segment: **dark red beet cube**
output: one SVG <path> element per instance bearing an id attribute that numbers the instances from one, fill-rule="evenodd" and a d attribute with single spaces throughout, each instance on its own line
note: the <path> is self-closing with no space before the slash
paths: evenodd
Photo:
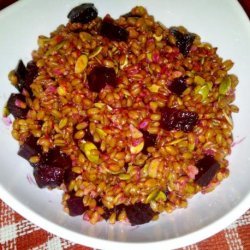
<path id="1" fill-rule="evenodd" d="M 83 202 L 81 197 L 70 197 L 67 201 L 67 205 L 69 209 L 69 213 L 71 216 L 75 216 L 82 215 L 88 208 L 83 205 Z"/>
<path id="2" fill-rule="evenodd" d="M 195 35 L 190 33 L 185 34 L 181 32 L 174 28 L 171 28 L 170 31 L 174 36 L 176 39 L 176 45 L 179 49 L 181 53 L 185 56 L 187 56 L 189 53 L 195 38 Z"/>
<path id="3" fill-rule="evenodd" d="M 61 152 L 59 147 L 55 147 L 55 148 L 49 150 L 49 152 L 45 155 L 44 156 L 46 164 L 47 164 L 53 167 L 64 168 L 64 169 L 73 167 L 72 166 L 72 162 L 70 156 L 67 155 Z"/>
<path id="4" fill-rule="evenodd" d="M 184 111 L 173 108 L 170 108 L 166 107 L 162 109 L 161 114 L 162 118 L 161 119 L 161 124 L 162 128 L 168 130 L 168 131 L 175 130 L 180 130 L 185 132 L 189 132 L 193 130 L 194 126 L 197 124 L 198 120 L 198 114 L 194 112 Z"/>
<path id="5" fill-rule="evenodd" d="M 144 142 L 144 147 L 142 152 L 145 153 L 147 153 L 147 148 L 153 146 L 155 146 L 157 137 L 158 136 L 154 134 L 150 134 L 148 131 L 144 130 L 141 130 L 142 134 L 143 132 Z"/>
<path id="6" fill-rule="evenodd" d="M 37 138 L 31 135 L 25 141 L 20 147 L 18 153 L 18 155 L 22 157 L 27 160 L 28 160 L 33 156 L 40 155 L 42 153 L 42 149 L 40 145 L 37 144 Z"/>
<path id="7" fill-rule="evenodd" d="M 31 84 L 38 74 L 38 67 L 37 67 L 35 62 L 34 61 L 30 61 L 27 65 L 27 67 L 26 68 L 24 64 L 21 59 L 20 59 L 17 67 L 15 71 L 18 81 L 17 87 L 20 92 L 22 92 L 24 89 L 28 91 L 31 97 L 33 95 L 32 91 L 30 87 Z"/>
<path id="8" fill-rule="evenodd" d="M 169 90 L 179 96 L 181 96 L 184 91 L 185 91 L 187 87 L 186 82 L 186 78 L 185 76 L 183 77 L 175 78 L 171 83 L 168 88 L 169 88 Z"/>
<path id="9" fill-rule="evenodd" d="M 26 118 L 26 116 L 28 112 L 28 107 L 24 107 L 23 108 L 22 103 L 26 104 L 26 102 L 25 97 L 21 94 L 14 94 L 12 93 L 9 98 L 7 102 L 7 107 L 10 113 L 16 118 L 22 118 L 20 119 Z"/>
<path id="10" fill-rule="evenodd" d="M 63 183 L 64 175 L 64 171 L 66 171 L 62 168 L 56 167 L 52 167 L 48 165 L 44 164 L 45 165 L 41 165 L 38 167 L 34 168 L 34 173 L 33 173 L 38 186 L 41 188 L 48 187 L 54 188 L 59 186 Z"/>
<path id="11" fill-rule="evenodd" d="M 149 204 L 137 203 L 136 204 L 127 206 L 125 206 L 125 210 L 128 218 L 132 226 L 137 225 L 143 224 L 147 223 L 152 220 L 153 216 L 156 214 L 151 208 Z"/>
<path id="12" fill-rule="evenodd" d="M 72 9 L 69 13 L 67 17 L 69 18 L 72 23 L 76 23 L 76 22 L 85 24 L 91 21 L 96 18 L 98 14 L 97 10 L 94 6 L 94 4 L 90 3 L 84 3 Z"/>
<path id="13" fill-rule="evenodd" d="M 214 177 L 218 171 L 220 167 L 219 163 L 210 155 L 206 155 L 196 163 L 196 167 L 197 167 L 199 171 L 197 175 L 195 177 L 195 181 L 198 185 L 203 186 L 207 186 L 211 181 Z"/>
<path id="14" fill-rule="evenodd" d="M 94 92 L 100 92 L 102 88 L 103 88 L 107 85 L 110 85 L 114 87 L 118 84 L 117 83 L 116 74 L 114 69 L 102 66 L 96 66 L 96 67 L 92 69 L 87 78 L 88 78 L 88 81 L 89 89 Z"/>
<path id="15" fill-rule="evenodd" d="M 111 40 L 120 41 L 125 41 L 125 43 L 128 39 L 129 34 L 128 31 L 121 27 L 118 27 L 120 26 L 113 24 L 109 19 L 108 21 L 104 20 L 101 25 L 100 34 L 105 37 L 106 37 Z"/>

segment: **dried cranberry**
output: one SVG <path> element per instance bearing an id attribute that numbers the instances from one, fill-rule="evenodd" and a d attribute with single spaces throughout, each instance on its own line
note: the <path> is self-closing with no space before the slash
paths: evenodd
<path id="1" fill-rule="evenodd" d="M 206 155 L 196 163 L 196 167 L 197 167 L 199 171 L 197 175 L 195 177 L 195 181 L 198 185 L 203 186 L 207 186 L 211 181 L 214 177 L 218 171 L 220 167 L 219 163 L 210 155 Z"/>
<path id="2" fill-rule="evenodd" d="M 142 130 L 140 131 L 143 133 L 144 141 L 144 147 L 142 152 L 145 153 L 147 153 L 147 148 L 153 146 L 155 146 L 157 137 L 158 136 L 154 134 L 150 134 L 148 131 Z"/>
<path id="3" fill-rule="evenodd" d="M 176 78 L 173 80 L 168 88 L 169 88 L 171 92 L 175 93 L 176 95 L 181 96 L 184 91 L 185 91 L 187 87 L 186 82 L 187 77 L 183 76 L 185 77 L 181 76 L 183 77 Z"/>
<path id="4" fill-rule="evenodd" d="M 38 167 L 34 168 L 34 176 L 38 186 L 41 188 L 45 187 L 49 187 L 54 188 L 59 186 L 63 183 L 64 173 L 64 169 L 62 168 L 56 167 L 52 167 L 49 165 L 43 164 Z"/>
<path id="5" fill-rule="evenodd" d="M 37 138 L 36 138 L 32 135 L 30 135 L 20 147 L 18 153 L 18 155 L 22 157 L 27 160 L 28 160 L 33 156 L 40 155 L 42 153 L 42 149 L 40 145 L 37 144 Z"/>
<path id="6" fill-rule="evenodd" d="M 70 216 L 75 216 L 82 215 L 88 208 L 83 205 L 83 202 L 81 197 L 70 197 L 67 201 L 67 205 L 69 209 L 69 212 Z"/>
<path id="7" fill-rule="evenodd" d="M 44 155 L 45 160 L 46 164 L 47 164 L 53 167 L 64 168 L 64 169 L 73 167 L 72 166 L 72 163 L 71 158 L 67 155 L 61 152 L 59 147 L 54 147 L 56 148 L 50 149 L 48 153 Z"/>
<path id="8" fill-rule="evenodd" d="M 152 220 L 153 216 L 156 214 L 151 208 L 149 204 L 137 203 L 136 204 L 127 206 L 125 208 L 126 213 L 129 220 L 132 226 L 137 225 L 143 224 L 147 223 Z"/>
<path id="9" fill-rule="evenodd" d="M 171 28 L 170 31 L 174 36 L 176 40 L 176 45 L 179 49 L 181 53 L 185 56 L 187 56 L 189 53 L 195 38 L 195 35 L 190 33 L 184 34 L 176 29 L 175 28 Z"/>
<path id="10" fill-rule="evenodd" d="M 25 106 L 26 106 L 26 102 L 25 97 L 21 94 L 16 94 L 12 93 L 9 98 L 7 102 L 7 107 L 10 113 L 16 118 L 26 118 L 26 116 L 28 112 L 29 109 L 27 107 L 23 107 L 22 107 L 21 103 L 25 104 Z"/>
<path id="11" fill-rule="evenodd" d="M 64 183 L 67 185 L 69 185 L 71 181 L 75 179 L 77 176 L 78 175 L 74 172 L 69 168 L 65 170 L 64 177 Z"/>
<path id="12" fill-rule="evenodd" d="M 101 25 L 100 34 L 105 37 L 106 37 L 111 40 L 120 41 L 125 41 L 125 43 L 128 39 L 129 34 L 128 31 L 123 28 L 116 25 L 109 21 L 106 21 L 104 20 Z"/>
<path id="13" fill-rule="evenodd" d="M 161 114 L 161 127 L 169 131 L 174 130 L 181 130 L 185 132 L 189 132 L 193 130 L 194 126 L 196 125 L 198 121 L 198 117 L 197 113 L 193 112 L 178 110 L 178 109 L 166 107 L 162 109 Z"/>
<path id="14" fill-rule="evenodd" d="M 114 69 L 102 66 L 96 66 L 96 67 L 92 69 L 88 76 L 88 81 L 89 89 L 94 92 L 100 92 L 102 88 L 103 88 L 107 85 L 110 85 L 114 87 L 118 84 L 117 83 L 116 74 Z"/>
<path id="15" fill-rule="evenodd" d="M 84 24 L 89 22 L 96 18 L 98 14 L 97 10 L 94 5 L 95 4 L 89 3 L 85 3 L 78 6 L 77 6 L 70 11 L 67 17 L 69 18 L 72 23 L 82 23 Z"/>

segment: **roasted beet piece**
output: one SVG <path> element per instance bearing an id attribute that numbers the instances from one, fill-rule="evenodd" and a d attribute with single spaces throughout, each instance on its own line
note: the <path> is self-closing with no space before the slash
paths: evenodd
<path id="1" fill-rule="evenodd" d="M 17 89 L 21 92 L 25 89 L 26 90 L 29 92 L 30 96 L 33 96 L 33 94 L 30 87 L 31 84 L 38 74 L 38 67 L 37 67 L 35 62 L 34 61 L 30 61 L 27 65 L 27 69 L 22 61 L 20 59 L 17 67 L 15 71 L 18 79 Z"/>
<path id="2" fill-rule="evenodd" d="M 128 218 L 132 226 L 137 225 L 143 224 L 147 223 L 152 220 L 153 216 L 156 214 L 151 208 L 149 204 L 137 203 L 136 204 L 127 206 L 125 206 L 125 210 Z"/>
<path id="3" fill-rule="evenodd" d="M 148 131 L 142 130 L 140 131 L 143 133 L 144 141 L 144 147 L 142 152 L 146 154 L 147 154 L 147 148 L 153 146 L 155 146 L 156 141 L 157 137 L 158 136 L 154 134 L 150 134 Z"/>
<path id="4" fill-rule="evenodd" d="M 183 76 L 182 77 L 176 78 L 172 81 L 168 88 L 169 88 L 169 90 L 179 96 L 181 96 L 184 91 L 185 91 L 187 87 L 186 82 L 187 77 Z"/>
<path id="5" fill-rule="evenodd" d="M 84 3 L 72 9 L 69 13 L 67 17 L 69 18 L 72 23 L 80 23 L 84 24 L 89 22 L 96 18 L 98 14 L 97 10 L 94 5 L 95 4 L 89 3 Z"/>
<path id="6" fill-rule="evenodd" d="M 9 98 L 7 102 L 7 107 L 10 113 L 16 118 L 26 118 L 28 111 L 29 110 L 26 104 L 26 102 L 25 97 L 21 94 L 16 94 L 12 93 Z"/>
<path id="7" fill-rule="evenodd" d="M 74 172 L 69 168 L 65 170 L 64 177 L 64 183 L 67 185 L 69 185 L 71 181 L 75 179 L 77 176 L 78 175 Z"/>
<path id="8" fill-rule="evenodd" d="M 197 167 L 199 171 L 197 175 L 195 177 L 195 181 L 198 185 L 203 186 L 207 186 L 211 181 L 214 177 L 218 171 L 220 167 L 219 163 L 210 155 L 206 155 L 196 163 L 196 167 Z"/>
<path id="9" fill-rule="evenodd" d="M 116 86 L 117 82 L 115 70 L 113 68 L 109 68 L 104 66 L 96 66 L 96 67 L 92 69 L 87 78 L 88 78 L 88 81 L 89 89 L 94 92 L 100 92 L 102 88 L 103 88 L 107 85 L 110 85 L 114 87 Z"/>
<path id="10" fill-rule="evenodd" d="M 176 45 L 179 49 L 181 53 L 185 56 L 187 56 L 189 53 L 195 38 L 195 35 L 190 33 L 184 34 L 176 29 L 177 28 L 171 28 L 170 31 L 174 36 L 176 40 Z"/>
<path id="11" fill-rule="evenodd" d="M 173 108 L 164 107 L 161 111 L 161 124 L 162 128 L 168 130 L 168 131 L 175 130 L 181 130 L 185 132 L 189 132 L 193 130 L 194 126 L 196 125 L 198 121 L 198 117 L 197 113 L 194 112 L 184 111 Z"/>
<path id="12" fill-rule="evenodd" d="M 114 24 L 110 21 L 106 21 L 104 20 L 101 25 L 100 34 L 105 37 L 106 37 L 111 40 L 120 41 L 127 41 L 129 35 L 128 31 L 121 27 L 118 27 L 120 26 Z"/>
<path id="13" fill-rule="evenodd" d="M 25 97 L 21 94 L 16 94 L 12 93 L 9 98 L 7 102 L 7 107 L 10 113 L 16 118 L 26 118 L 26 117 L 28 110 L 28 106 L 27 108 Z"/>
<path id="14" fill-rule="evenodd" d="M 42 153 L 42 149 L 40 145 L 37 144 L 37 138 L 36 138 L 32 135 L 30 135 L 20 147 L 18 153 L 18 155 L 29 161 L 30 157 L 34 156 L 39 155 Z"/>
<path id="15" fill-rule="evenodd" d="M 69 209 L 69 213 L 71 216 L 75 216 L 82 215 L 88 208 L 83 205 L 83 202 L 81 197 L 75 197 L 74 196 L 70 197 L 67 201 L 67 205 Z"/>
<path id="16" fill-rule="evenodd" d="M 46 164 L 47 164 L 52 167 L 64 168 L 64 169 L 73 167 L 72 166 L 72 163 L 71 158 L 67 155 L 61 152 L 59 147 L 54 147 L 56 148 L 50 149 L 48 153 L 44 155 L 45 160 Z"/>
<path id="17" fill-rule="evenodd" d="M 53 167 L 49 165 L 45 164 L 43 164 L 38 167 L 34 168 L 34 173 L 33 173 L 38 186 L 41 188 L 45 187 L 49 187 L 54 188 L 59 186 L 62 184 L 64 177 L 64 171 L 66 171 L 62 168 L 57 167 Z"/>

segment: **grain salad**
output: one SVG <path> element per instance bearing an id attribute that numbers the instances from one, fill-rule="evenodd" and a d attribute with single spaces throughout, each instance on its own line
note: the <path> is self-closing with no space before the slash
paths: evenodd
<path id="1" fill-rule="evenodd" d="M 239 110 L 233 103 L 238 80 L 236 76 L 227 72 L 234 66 L 232 60 L 223 60 L 217 53 L 217 48 L 208 43 L 202 42 L 198 35 L 190 32 L 182 26 L 168 28 L 158 21 L 141 6 L 134 7 L 129 13 L 122 15 L 116 20 L 109 15 L 102 18 L 98 16 L 98 11 L 93 4 L 87 3 L 75 7 L 68 14 L 69 22 L 65 25 L 61 25 L 48 36 L 40 35 L 38 39 L 38 49 L 32 52 L 32 60 L 25 65 L 21 59 L 16 68 L 9 73 L 9 79 L 19 92 L 10 94 L 4 113 L 14 117 L 12 135 L 20 145 L 18 155 L 27 160 L 33 168 L 34 177 L 39 188 L 59 188 L 63 190 L 62 202 L 65 212 L 72 216 L 79 216 L 93 224 L 105 220 L 112 224 L 118 221 L 129 222 L 132 226 L 146 223 L 157 219 L 162 212 L 170 213 L 177 208 L 187 208 L 189 198 L 198 193 L 210 192 L 225 178 L 229 175 L 229 164 L 226 158 L 231 152 L 233 123 L 231 115 Z"/>

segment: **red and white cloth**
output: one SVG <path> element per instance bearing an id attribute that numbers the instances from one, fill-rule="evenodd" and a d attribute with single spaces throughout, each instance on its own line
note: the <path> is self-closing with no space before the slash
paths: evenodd
<path id="1" fill-rule="evenodd" d="M 91 248 L 72 243 L 72 242 L 65 240 L 47 232 L 25 219 L 0 200 L 0 250 L 40 250 L 91 250 Z M 235 222 L 224 230 L 210 238 L 198 243 L 183 248 L 183 250 L 232 250 L 250 250 L 250 210 L 249 210 Z M 85 245 L 89 245 L 87 241 Z"/>

